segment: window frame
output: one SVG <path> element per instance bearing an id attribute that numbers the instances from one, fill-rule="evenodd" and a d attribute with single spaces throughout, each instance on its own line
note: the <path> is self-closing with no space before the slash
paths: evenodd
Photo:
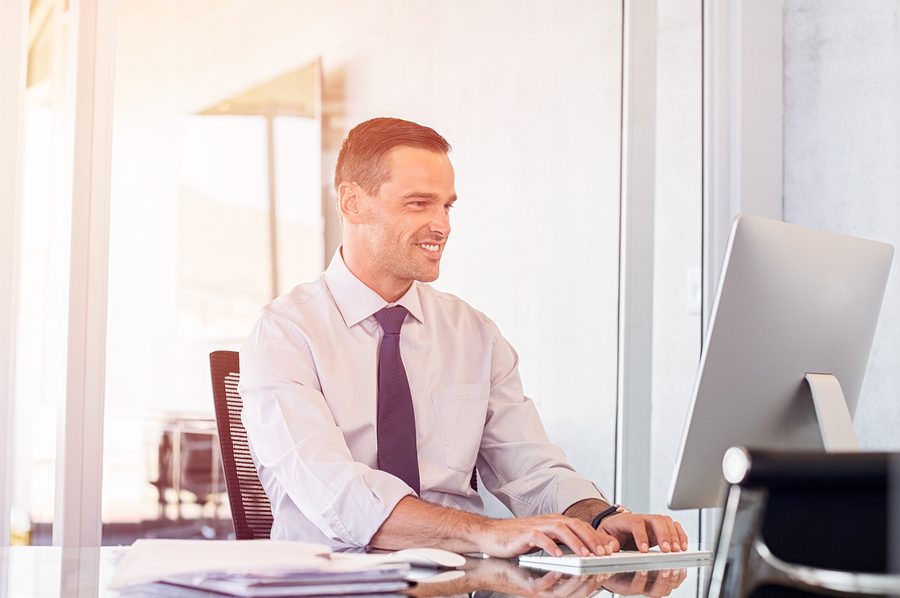
<path id="1" fill-rule="evenodd" d="M 0 548 L 8 546 L 11 540 L 11 524 L 14 404 L 13 400 L 18 286 L 18 224 L 22 179 L 22 161 L 28 27 L 28 0 L 12 0 L 0 4 L 0 81 L 4 82 L 0 90 L 0 196 L 11 200 L 0 202 L 0 339 L 5 339 L 0 345 Z"/>

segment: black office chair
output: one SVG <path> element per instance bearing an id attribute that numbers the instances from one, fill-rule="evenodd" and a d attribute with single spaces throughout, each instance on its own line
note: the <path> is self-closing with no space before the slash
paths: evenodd
<path id="1" fill-rule="evenodd" d="M 708 596 L 712 598 L 777 598 L 822 595 L 840 596 L 900 595 L 900 575 L 889 573 L 890 511 L 892 462 L 899 457 L 888 453 L 779 452 L 731 448 L 726 456 L 728 475 L 731 483 L 720 529 Z"/>
<path id="2" fill-rule="evenodd" d="M 210 365 L 216 417 L 222 460 L 236 539 L 269 539 L 273 520 L 270 502 L 260 482 L 251 454 L 246 432 L 241 421 L 242 400 L 237 390 L 240 374 L 238 353 L 233 351 L 216 351 L 210 354 Z"/>
<path id="3" fill-rule="evenodd" d="M 185 503 L 183 493 L 186 492 L 195 496 L 196 503 L 202 506 L 213 505 L 213 513 L 217 512 L 221 496 L 226 490 L 220 463 L 214 454 L 215 434 L 210 431 L 190 431 L 196 429 L 189 426 L 191 420 L 176 420 L 167 423 L 160 436 L 157 454 L 158 468 L 158 478 L 150 483 L 158 490 L 159 518 L 165 518 L 168 504 L 174 504 L 178 521 L 184 519 L 182 508 Z"/>

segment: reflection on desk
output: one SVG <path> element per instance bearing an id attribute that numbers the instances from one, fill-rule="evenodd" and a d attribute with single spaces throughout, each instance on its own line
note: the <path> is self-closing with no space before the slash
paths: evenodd
<path id="1" fill-rule="evenodd" d="M 483 559 L 468 558 L 463 577 L 443 583 L 421 583 L 404 593 L 419 598 L 477 593 L 478 598 L 509 596 L 544 597 L 583 597 L 615 593 L 624 596 L 697 596 L 701 570 L 707 575 L 709 566 L 699 567 L 621 572 L 590 573 L 578 575 L 555 572 L 543 572 L 520 567 L 515 560 L 491 558 Z"/>
<path id="2" fill-rule="evenodd" d="M 557 572 L 543 573 L 519 567 L 515 560 L 467 558 L 464 576 L 446 581 L 422 582 L 402 593 L 412 597 L 452 596 L 476 594 L 480 598 L 507 596 L 548 597 L 574 597 L 615 594 L 631 596 L 667 596 L 696 597 L 710 567 L 694 567 L 648 571 L 570 575 Z M 107 589 L 121 551 L 128 548 L 105 547 L 64 550 L 54 547 L 13 547 L 0 549 L 0 598 L 36 597 L 87 598 L 128 598 L 160 596 L 151 589 L 142 590 L 138 588 L 120 592 Z M 176 593 L 167 595 L 197 596 L 197 593 Z"/>

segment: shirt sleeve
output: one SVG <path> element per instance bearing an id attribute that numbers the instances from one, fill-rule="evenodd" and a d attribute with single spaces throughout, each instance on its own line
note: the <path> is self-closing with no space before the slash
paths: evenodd
<path id="1" fill-rule="evenodd" d="M 496 331 L 493 338 L 490 391 L 486 421 L 479 452 L 477 467 L 486 488 L 510 509 L 515 516 L 522 516 L 564 512 L 569 506 L 583 499 L 596 498 L 609 502 L 605 494 L 592 482 L 577 474 L 561 449 L 549 440 L 533 402 L 524 393 L 518 371 L 518 355 L 509 343 Z"/>
<path id="2" fill-rule="evenodd" d="M 239 389 L 243 402 L 242 419 L 259 465 L 269 470 L 301 512 L 330 539 L 354 546 L 366 546 L 403 496 L 416 494 L 399 478 L 355 461 L 322 393 L 311 351 L 300 326 L 269 311 L 260 318 L 240 352 L 241 375 Z"/>

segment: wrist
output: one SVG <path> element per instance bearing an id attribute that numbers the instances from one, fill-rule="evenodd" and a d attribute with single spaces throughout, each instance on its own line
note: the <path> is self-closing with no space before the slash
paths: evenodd
<path id="1" fill-rule="evenodd" d="M 612 503 L 609 503 L 604 500 L 596 498 L 591 498 L 578 501 L 567 508 L 563 513 L 563 515 L 581 520 L 589 524 L 598 513 L 610 507 Z"/>
<path id="2" fill-rule="evenodd" d="M 599 529 L 603 521 L 609 517 L 624 513 L 630 513 L 630 511 L 621 505 L 617 504 L 613 504 L 596 514 L 591 521 L 591 526 L 595 529 Z"/>
<path id="3" fill-rule="evenodd" d="M 482 540 L 489 534 L 495 521 L 485 516 L 471 513 L 466 513 L 467 516 L 462 520 L 456 530 L 455 539 L 469 547 L 463 552 L 485 552 L 482 545 Z"/>

